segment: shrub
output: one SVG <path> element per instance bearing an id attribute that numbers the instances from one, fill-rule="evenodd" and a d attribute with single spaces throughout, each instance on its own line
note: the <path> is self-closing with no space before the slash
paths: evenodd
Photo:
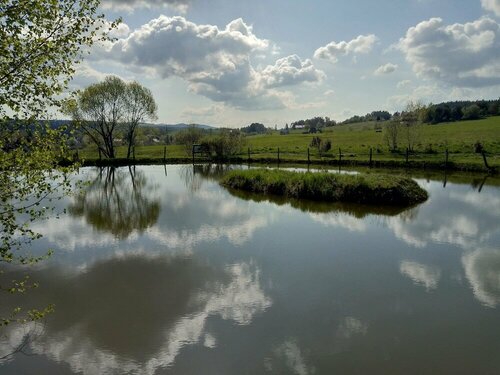
<path id="1" fill-rule="evenodd" d="M 211 136 L 205 137 L 201 139 L 201 143 L 202 147 L 206 149 L 212 157 L 219 159 L 224 159 L 228 157 L 236 154 L 240 152 L 245 143 L 245 139 L 243 135 L 240 131 L 227 129 L 221 129 L 219 133 L 215 135 Z"/>

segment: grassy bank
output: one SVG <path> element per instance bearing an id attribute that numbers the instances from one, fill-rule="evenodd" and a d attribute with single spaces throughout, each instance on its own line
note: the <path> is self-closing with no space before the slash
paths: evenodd
<path id="1" fill-rule="evenodd" d="M 293 198 L 302 198 L 314 200 L 336 202 L 347 202 L 367 204 L 378 204 L 402 206 L 412 205 L 424 201 L 428 198 L 427 192 L 421 188 L 416 182 L 409 178 L 397 176 L 390 176 L 379 174 L 346 175 L 327 173 L 305 173 L 275 170 L 259 169 L 240 171 L 231 171 L 221 179 L 221 184 L 226 187 L 257 193 L 278 195 Z"/>

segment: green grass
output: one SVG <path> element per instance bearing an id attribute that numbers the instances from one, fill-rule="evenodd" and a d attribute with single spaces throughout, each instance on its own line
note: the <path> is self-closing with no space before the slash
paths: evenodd
<path id="1" fill-rule="evenodd" d="M 367 160 L 371 147 L 373 151 L 373 160 L 399 160 L 404 158 L 405 145 L 401 139 L 400 146 L 402 152 L 398 154 L 390 153 L 384 139 L 384 133 L 375 131 L 373 122 L 356 124 L 342 125 L 326 129 L 319 135 L 293 133 L 288 135 L 262 135 L 247 137 L 251 153 L 277 157 L 277 148 L 279 147 L 281 156 L 285 158 L 294 154 L 303 159 L 307 157 L 307 150 L 314 136 L 318 136 L 323 139 L 331 139 L 333 148 L 324 157 L 338 157 L 340 147 L 344 159 L 360 159 Z M 443 161 L 445 150 L 449 150 L 449 161 L 457 163 L 483 163 L 481 156 L 474 153 L 474 144 L 480 141 L 491 156 L 493 165 L 500 165 L 500 116 L 480 120 L 438 124 L 439 125 L 424 125 L 415 150 L 417 154 L 410 157 L 414 160 L 423 159 L 431 161 Z M 316 159 L 320 158 L 316 150 L 311 149 L 312 157 Z"/>
<path id="2" fill-rule="evenodd" d="M 481 120 L 457 122 L 423 126 L 414 154 L 408 158 L 413 166 L 440 167 L 444 164 L 445 150 L 449 150 L 450 168 L 463 169 L 481 169 L 484 165 L 481 155 L 474 153 L 474 143 L 481 142 L 487 152 L 489 165 L 498 169 L 500 165 L 500 115 Z M 368 164 L 370 149 L 373 149 L 372 160 L 380 165 L 405 165 L 405 145 L 401 139 L 400 146 L 401 152 L 397 153 L 390 152 L 384 140 L 384 133 L 375 131 L 373 122 L 362 123 L 337 126 L 325 129 L 318 137 L 332 140 L 332 150 L 320 156 L 316 149 L 310 148 L 310 162 L 330 163 L 338 161 L 340 147 L 343 162 Z M 247 161 L 249 149 L 251 161 L 276 161 L 278 148 L 280 149 L 280 160 L 288 162 L 307 162 L 307 151 L 312 139 L 316 135 L 304 134 L 298 130 L 288 135 L 279 135 L 278 131 L 271 134 L 248 136 L 239 158 Z M 164 145 L 136 147 L 136 158 L 139 162 L 143 160 L 163 160 Z M 189 160 L 190 156 L 182 145 L 168 145 L 167 150 L 167 160 L 174 161 Z M 95 146 L 80 151 L 80 158 L 94 160 L 98 158 Z M 118 147 L 117 158 L 126 157 L 126 147 Z"/>
<path id="3" fill-rule="evenodd" d="M 416 182 L 409 178 L 400 176 L 390 176 L 382 174 L 372 174 L 348 175 L 328 173 L 307 173 L 264 169 L 252 169 L 231 171 L 221 178 L 221 184 L 229 188 L 242 190 L 257 193 L 277 195 L 292 198 L 302 198 L 321 201 L 338 202 L 347 202 L 367 204 L 378 204 L 404 206 L 411 205 L 424 201 L 428 198 L 428 194 Z"/>

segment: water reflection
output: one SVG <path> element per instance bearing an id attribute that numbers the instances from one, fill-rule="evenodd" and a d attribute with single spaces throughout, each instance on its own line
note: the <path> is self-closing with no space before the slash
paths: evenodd
<path id="1" fill-rule="evenodd" d="M 465 274 L 472 288 L 475 297 L 484 305 L 493 308 L 500 304 L 500 250 L 486 249 L 481 249 L 465 254 L 462 258 L 462 262 L 465 270 Z"/>
<path id="2" fill-rule="evenodd" d="M 301 349 L 298 344 L 296 339 L 287 339 L 275 349 L 275 359 L 268 359 L 265 363 L 266 371 L 273 373 L 291 373 L 299 375 L 307 375 L 316 373 L 314 366 L 308 364 Z"/>
<path id="3" fill-rule="evenodd" d="M 257 315 L 262 313 L 272 305 L 272 301 L 264 292 L 260 283 L 260 271 L 255 264 L 242 262 L 222 268 L 201 264 L 190 258 L 129 256 L 97 263 L 85 271 L 72 274 L 60 268 L 48 269 L 35 275 L 45 287 L 33 296 L 31 301 L 42 304 L 49 300 L 56 305 L 56 313 L 48 319 L 45 325 L 37 327 L 43 330 L 43 336 L 28 343 L 33 353 L 46 355 L 55 361 L 68 363 L 73 371 L 86 374 L 121 373 L 154 374 L 158 368 L 170 367 L 185 347 L 200 345 L 210 349 L 217 347 L 217 334 L 207 329 L 207 319 L 216 317 L 240 325 L 249 325 Z M 25 337 L 20 326 L 9 332 L 7 339 L 13 347 Z"/>
<path id="4" fill-rule="evenodd" d="M 142 232 L 156 223 L 160 212 L 160 200 L 153 195 L 154 186 L 148 183 L 144 172 L 133 167 L 129 167 L 127 172 L 124 168 L 119 169 L 112 167 L 107 168 L 101 168 L 89 186 L 80 194 L 76 196 L 75 201 L 67 207 L 70 214 L 76 217 L 84 217 L 88 224 L 101 231 L 108 232 L 121 239 L 127 238 L 134 231 Z"/>
<path id="5" fill-rule="evenodd" d="M 33 363 L 39 373 L 177 373 L 282 373 L 301 374 L 324 373 L 494 373 L 500 364 L 493 354 L 500 349 L 500 341 L 492 333 L 500 323 L 497 309 L 500 304 L 499 191 L 489 178 L 479 192 L 480 184 L 472 188 L 470 180 L 451 176 L 445 190 L 441 178 L 417 181 L 430 192 L 430 199 L 422 205 L 405 210 L 291 200 L 228 191 L 220 187 L 216 179 L 227 167 L 207 166 L 168 166 L 167 177 L 162 166 L 138 168 L 136 178 L 142 173 L 148 187 L 140 189 L 148 199 L 161 205 L 155 220 L 143 230 L 136 228 L 122 237 L 110 230 L 95 230 L 85 214 L 44 222 L 41 228 L 49 245 L 57 246 L 53 262 L 44 263 L 32 275 L 42 287 L 30 295 L 30 305 L 56 304 L 56 313 L 44 324 L 31 327 L 44 334 L 28 344 L 28 352 L 41 355 L 5 362 L 0 372 L 20 374 L 25 368 L 15 363 Z M 11 329 L 4 346 L 13 349 L 26 337 L 26 331 Z M 129 169 L 115 170 L 126 183 L 116 190 L 134 190 Z M 109 175 L 96 169 L 86 171 L 103 187 Z M 97 192 L 90 189 L 85 201 L 95 201 Z M 459 358 L 452 364 L 442 358 Z"/>
<path id="6" fill-rule="evenodd" d="M 449 191 L 444 190 L 437 184 L 432 182 L 424 185 L 431 195 L 429 201 L 419 207 L 418 211 L 412 210 L 412 217 L 397 216 L 386 219 L 386 225 L 399 239 L 416 248 L 423 248 L 431 244 L 451 244 L 464 250 L 471 251 L 479 247 L 484 247 L 500 230 L 498 223 L 500 219 L 500 199 L 493 189 L 487 189 L 480 193 L 468 189 L 466 185 L 455 185 L 453 190 Z"/>
<path id="7" fill-rule="evenodd" d="M 358 219 L 361 219 L 369 215 L 383 215 L 394 216 L 402 213 L 408 210 L 408 207 L 387 206 L 365 205 L 350 203 L 334 202 L 325 202 L 302 199 L 296 199 L 275 195 L 266 195 L 228 188 L 227 191 L 233 196 L 243 200 L 255 202 L 270 202 L 279 206 L 288 205 L 301 211 L 311 213 L 319 213 L 342 212 L 350 215 Z"/>
<path id="8" fill-rule="evenodd" d="M 229 171 L 239 167 L 231 165 L 225 164 L 195 164 L 191 165 L 186 165 L 180 166 L 179 174 L 184 183 L 186 187 L 189 191 L 194 192 L 198 191 L 202 187 L 203 181 L 210 180 L 216 180 L 222 176 Z"/>
<path id="9" fill-rule="evenodd" d="M 410 278 L 416 285 L 420 285 L 425 287 L 428 291 L 437 288 L 439 280 L 441 276 L 441 271 L 436 267 L 427 265 L 412 261 L 402 261 L 400 265 L 400 272 L 404 275 Z"/>

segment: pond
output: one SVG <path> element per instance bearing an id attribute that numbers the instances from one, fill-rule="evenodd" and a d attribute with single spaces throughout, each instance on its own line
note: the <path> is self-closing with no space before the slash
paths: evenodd
<path id="1" fill-rule="evenodd" d="M 228 167 L 204 166 L 146 166 L 133 168 L 80 170 L 80 177 L 92 181 L 81 194 L 58 202 L 60 209 L 67 208 L 67 214 L 34 224 L 44 237 L 35 243 L 35 254 L 54 248 L 54 255 L 30 270 L 30 276 L 40 284 L 40 288 L 1 302 L 2 310 L 26 303 L 34 308 L 54 304 L 56 310 L 42 322 L 9 327 L 1 332 L 0 353 L 0 374 L 257 374 L 268 373 L 291 374 L 497 374 L 500 370 L 500 186 L 498 179 L 475 176 L 416 176 L 416 181 L 430 193 L 429 201 L 407 210 L 294 201 L 230 192 L 219 186 L 216 179 Z M 2 276 L 12 279 L 21 276 L 17 269 L 10 269 Z"/>

